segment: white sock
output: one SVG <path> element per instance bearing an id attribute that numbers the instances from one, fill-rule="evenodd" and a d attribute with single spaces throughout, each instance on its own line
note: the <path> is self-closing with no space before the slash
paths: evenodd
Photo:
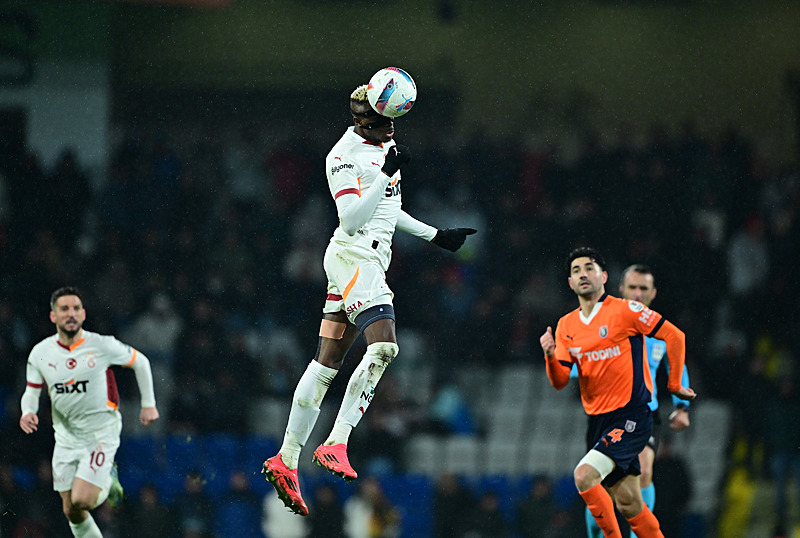
<path id="1" fill-rule="evenodd" d="M 283 443 L 280 450 L 281 458 L 286 466 L 291 470 L 297 467 L 301 449 L 306 443 L 319 415 L 321 403 L 338 370 L 327 367 L 314 360 L 312 360 L 296 386 Z"/>
<path id="2" fill-rule="evenodd" d="M 353 429 L 351 425 L 337 420 L 328 438 L 324 444 L 328 445 L 343 444 L 348 444 L 349 436 Z"/>
<path id="3" fill-rule="evenodd" d="M 330 445 L 342 443 L 347 443 L 350 432 L 358 423 L 368 408 L 373 398 L 375 388 L 387 366 L 397 353 L 398 348 L 396 344 L 384 342 L 369 344 L 362 360 L 350 378 L 334 427 L 325 444 Z"/>
<path id="4" fill-rule="evenodd" d="M 69 525 L 73 535 L 76 538 L 102 538 L 102 534 L 99 528 L 90 514 L 88 516 L 82 523 L 76 524 L 69 521 Z"/>

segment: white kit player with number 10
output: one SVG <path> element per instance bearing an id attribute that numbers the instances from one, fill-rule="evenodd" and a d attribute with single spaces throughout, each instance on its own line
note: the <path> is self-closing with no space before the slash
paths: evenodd
<path id="1" fill-rule="evenodd" d="M 20 426 L 26 434 L 38 430 L 38 413 L 41 390 L 46 387 L 50 398 L 55 442 L 52 461 L 54 490 L 61 494 L 64 510 L 74 537 L 102 536 L 89 512 L 107 499 L 115 506 L 122 502 L 122 489 L 117 479 L 114 458 L 119 445 L 122 425 L 117 387 L 111 366 L 129 367 L 134 371 L 141 398 L 140 421 L 146 426 L 158 418 L 150 366 L 147 357 L 113 337 L 84 330 L 85 313 L 79 291 L 66 286 L 52 294 L 50 317 L 58 332 L 36 344 L 29 355 L 26 372 L 26 389 L 22 397 Z"/>

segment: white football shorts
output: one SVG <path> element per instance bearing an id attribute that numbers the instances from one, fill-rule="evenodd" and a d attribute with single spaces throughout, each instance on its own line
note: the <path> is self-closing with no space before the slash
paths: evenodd
<path id="1" fill-rule="evenodd" d="M 344 255 L 338 249 L 330 248 L 326 250 L 323 264 L 328 279 L 327 296 L 323 313 L 345 312 L 350 322 L 354 323 L 356 316 L 371 306 L 386 304 L 391 305 L 394 295 L 385 280 L 385 272 L 377 262 L 367 260 L 351 258 Z"/>
<path id="2" fill-rule="evenodd" d="M 82 441 L 73 438 L 65 440 L 63 437 L 56 440 L 52 460 L 54 491 L 59 492 L 71 490 L 75 478 L 79 478 L 103 489 L 108 489 L 112 483 L 110 475 L 116 452 L 120 444 L 121 420 L 119 425 L 115 424 L 107 427 L 95 435 L 94 439 Z"/>

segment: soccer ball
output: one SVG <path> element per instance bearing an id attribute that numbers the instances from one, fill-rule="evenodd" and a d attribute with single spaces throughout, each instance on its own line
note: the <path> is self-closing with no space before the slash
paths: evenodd
<path id="1" fill-rule="evenodd" d="M 371 77 L 367 90 L 367 97 L 370 104 L 375 111 L 384 116 L 396 118 L 406 114 L 414 105 L 417 95 L 417 90 L 413 79 L 406 71 L 395 67 L 388 67 L 378 71 Z"/>

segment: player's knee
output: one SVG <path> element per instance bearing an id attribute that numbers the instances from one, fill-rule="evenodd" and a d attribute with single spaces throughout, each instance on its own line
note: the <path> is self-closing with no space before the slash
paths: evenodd
<path id="1" fill-rule="evenodd" d="M 72 509 L 73 507 L 73 512 L 78 512 L 78 513 L 91 510 L 96 503 L 85 500 L 80 500 L 77 502 L 73 502 Z"/>
<path id="2" fill-rule="evenodd" d="M 62 504 L 62 509 L 64 514 L 69 521 L 73 523 L 81 523 L 85 518 L 84 512 L 89 510 L 90 508 L 87 503 L 79 499 L 74 499 L 72 500 L 65 500 Z"/>
<path id="3" fill-rule="evenodd" d="M 578 465 L 575 469 L 573 473 L 574 482 L 578 491 L 585 491 L 597 484 L 600 481 L 598 472 L 588 465 Z"/>
<path id="4" fill-rule="evenodd" d="M 580 460 L 573 473 L 576 486 L 579 491 L 586 491 L 599 483 L 613 471 L 615 465 L 612 459 L 596 450 L 592 449 Z"/>
<path id="5" fill-rule="evenodd" d="M 390 342 L 376 342 L 367 346 L 367 352 L 370 356 L 372 358 L 376 360 L 385 367 L 389 365 L 392 362 L 399 352 L 399 347 L 396 343 Z"/>
<path id="6" fill-rule="evenodd" d="M 97 504 L 98 496 L 96 495 L 91 496 L 83 495 L 74 495 L 74 489 L 73 494 L 71 501 L 72 511 L 79 513 L 85 511 L 89 511 L 95 508 Z"/>

